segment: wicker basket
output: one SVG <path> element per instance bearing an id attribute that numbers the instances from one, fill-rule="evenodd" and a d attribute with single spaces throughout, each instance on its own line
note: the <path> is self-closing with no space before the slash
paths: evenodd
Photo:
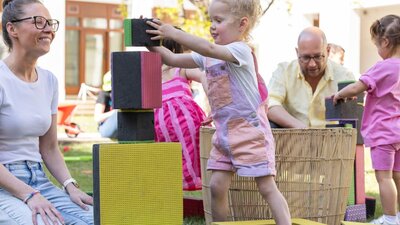
<path id="1" fill-rule="evenodd" d="M 293 218 L 303 218 L 330 225 L 339 225 L 345 214 L 348 193 L 350 186 L 353 171 L 356 145 L 356 130 L 345 128 L 333 128 L 329 129 L 272 129 L 276 144 L 276 166 L 277 172 L 276 181 L 279 189 L 286 198 Z M 254 178 L 242 177 L 234 175 L 229 192 L 229 200 L 230 212 L 229 219 L 234 221 L 266 219 L 273 218 L 266 203 L 259 193 Z M 211 211 L 209 182 L 211 173 L 205 169 L 211 148 L 211 138 L 215 130 L 209 127 L 202 127 L 200 133 L 200 149 L 203 184 L 203 198 L 206 223 L 210 224 L 212 220 Z"/>

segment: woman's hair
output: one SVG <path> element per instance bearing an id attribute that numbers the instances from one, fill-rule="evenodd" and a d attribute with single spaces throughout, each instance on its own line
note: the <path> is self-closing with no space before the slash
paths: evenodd
<path id="1" fill-rule="evenodd" d="M 184 51 L 184 49 L 182 45 L 171 39 L 167 39 L 167 38 L 162 40 L 162 46 L 166 47 L 168 49 L 174 53 L 183 53 Z M 181 30 L 183 30 L 178 27 L 174 27 L 177 29 Z"/>
<path id="2" fill-rule="evenodd" d="M 232 14 L 233 15 L 238 19 L 242 18 L 243 17 L 247 17 L 249 20 L 248 26 L 246 30 L 244 32 L 244 37 L 246 41 L 249 41 L 250 37 L 250 33 L 253 28 L 255 27 L 259 20 L 262 14 L 262 8 L 259 0 L 213 0 L 215 1 L 219 1 L 224 3 L 228 5 Z"/>
<path id="3" fill-rule="evenodd" d="M 377 20 L 371 25 L 370 30 L 372 40 L 376 41 L 379 44 L 382 39 L 383 38 L 387 38 L 389 41 L 389 47 L 393 52 L 397 46 L 400 46 L 400 17 L 396 15 L 387 15 L 378 20 Z"/>
<path id="4" fill-rule="evenodd" d="M 2 21 L 2 32 L 3 40 L 6 46 L 11 50 L 13 46 L 12 47 L 12 42 L 10 37 L 9 36 L 6 25 L 9 21 L 20 19 L 19 16 L 23 15 L 24 13 L 24 9 L 25 5 L 31 4 L 34 3 L 38 3 L 42 4 L 41 1 L 37 0 L 3 0 L 3 5 L 2 3 L 3 8 Z"/>

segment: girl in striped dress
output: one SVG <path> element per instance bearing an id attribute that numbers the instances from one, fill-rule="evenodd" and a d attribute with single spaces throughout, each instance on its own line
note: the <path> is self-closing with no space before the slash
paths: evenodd
<path id="1" fill-rule="evenodd" d="M 190 82 L 193 80 L 203 84 L 203 88 L 205 88 L 205 74 L 197 69 L 182 69 L 163 65 L 162 72 L 162 107 L 155 109 L 154 118 L 155 125 L 156 141 L 161 142 L 180 142 L 182 146 L 183 187 L 183 190 L 197 190 L 201 189 L 201 174 L 199 154 L 199 130 L 201 123 L 205 118 L 205 114 L 199 105 L 194 101 L 190 87 Z M 176 53 L 182 53 L 184 48 L 173 40 L 163 40 L 163 46 Z"/>

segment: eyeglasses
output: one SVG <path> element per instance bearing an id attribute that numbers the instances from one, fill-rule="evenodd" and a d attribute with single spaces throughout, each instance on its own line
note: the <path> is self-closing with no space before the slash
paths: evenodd
<path id="1" fill-rule="evenodd" d="M 300 61 L 301 62 L 306 64 L 310 62 L 312 58 L 316 63 L 317 63 L 321 62 L 324 58 L 326 56 L 322 55 L 317 55 L 313 56 L 306 55 L 302 56 L 298 57 L 298 58 Z"/>
<path id="2" fill-rule="evenodd" d="M 44 30 L 48 24 L 50 27 L 52 32 L 56 32 L 58 29 L 59 25 L 59 21 L 55 19 L 46 19 L 45 17 L 39 16 L 35 16 L 31 17 L 28 17 L 20 19 L 9 21 L 13 23 L 15 22 L 19 22 L 31 19 L 35 20 L 34 21 L 35 27 L 40 30 Z"/>

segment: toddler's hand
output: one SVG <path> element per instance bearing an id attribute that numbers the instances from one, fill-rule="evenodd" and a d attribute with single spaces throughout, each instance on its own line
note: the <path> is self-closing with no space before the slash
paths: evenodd
<path id="1" fill-rule="evenodd" d="M 171 36 L 172 32 L 177 28 L 175 28 L 171 25 L 167 24 L 163 24 L 159 19 L 154 19 L 151 21 L 147 21 L 147 24 L 155 28 L 157 30 L 146 30 L 147 33 L 154 35 L 155 36 L 151 37 L 151 40 L 160 40 L 166 38 L 171 38 Z"/>
<path id="2" fill-rule="evenodd" d="M 338 92 L 331 97 L 333 100 L 334 105 L 336 105 L 339 100 L 345 100 L 343 101 L 347 100 L 338 93 L 340 92 Z"/>

